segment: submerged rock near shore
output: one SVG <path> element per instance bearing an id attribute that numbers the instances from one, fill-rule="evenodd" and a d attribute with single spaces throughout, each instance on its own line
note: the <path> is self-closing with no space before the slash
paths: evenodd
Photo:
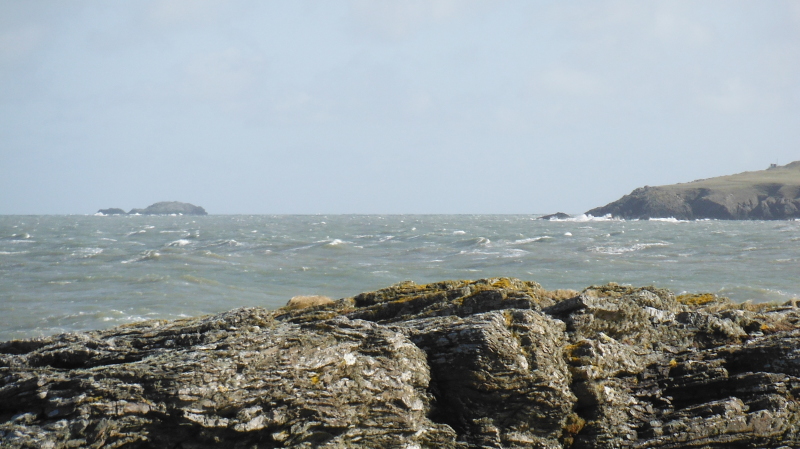
<path id="1" fill-rule="evenodd" d="M 749 219 L 766 220 L 800 218 L 800 160 L 783 166 L 773 166 L 766 170 L 742 173 L 734 175 L 699 180 L 687 183 L 654 187 L 647 186 L 640 188 L 605 206 L 589 210 L 586 214 L 596 216 L 604 216 L 609 214 L 615 217 L 630 219 L 658 218 L 695 219 L 724 219 L 745 220 Z"/>
<path id="2" fill-rule="evenodd" d="M 653 287 L 635 288 L 611 284 L 575 291 L 547 291 L 538 284 L 505 277 L 475 281 L 450 281 L 421 285 L 408 282 L 332 302 L 296 301 L 292 307 L 273 311 L 246 307 L 217 315 L 174 321 L 150 321 L 106 330 L 0 343 L 0 439 L 2 447 L 229 448 L 395 447 L 400 448 L 800 448 L 800 311 L 794 303 L 783 306 L 738 305 L 710 294 L 674 296 L 671 292 Z"/>

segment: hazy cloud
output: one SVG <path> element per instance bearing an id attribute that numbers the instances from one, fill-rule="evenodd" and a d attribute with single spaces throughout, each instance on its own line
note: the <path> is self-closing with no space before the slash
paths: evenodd
<path id="1" fill-rule="evenodd" d="M 0 2 L 0 213 L 92 213 L 118 196 L 128 208 L 188 195 L 214 213 L 417 212 L 579 212 L 612 200 L 638 186 L 685 181 L 798 160 L 800 134 L 800 7 L 796 1 L 752 2 L 733 0 L 642 2 L 637 0 L 571 1 L 344 0 L 332 1 L 181 0 L 109 2 L 39 0 Z M 620 173 L 610 183 L 603 173 Z"/>
<path id="2" fill-rule="evenodd" d="M 392 40 L 407 37 L 425 25 L 431 25 L 453 17 L 464 9 L 469 7 L 472 1 L 444 0 L 415 0 L 393 1 L 349 0 L 353 23 L 357 30 L 377 38 Z"/>

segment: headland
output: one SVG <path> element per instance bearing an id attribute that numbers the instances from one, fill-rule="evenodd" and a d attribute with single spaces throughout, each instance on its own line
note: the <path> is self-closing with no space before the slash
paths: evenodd
<path id="1" fill-rule="evenodd" d="M 800 160 L 783 166 L 774 165 L 765 170 L 748 172 L 731 175 L 698 180 L 686 183 L 653 187 L 647 186 L 638 188 L 618 200 L 601 207 L 587 211 L 586 215 L 601 216 L 609 215 L 626 219 L 673 218 L 686 220 L 699 219 L 751 220 L 776 220 L 800 218 Z"/>

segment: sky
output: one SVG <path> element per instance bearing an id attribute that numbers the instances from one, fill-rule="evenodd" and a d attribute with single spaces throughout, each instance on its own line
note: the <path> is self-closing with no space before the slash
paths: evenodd
<path id="1" fill-rule="evenodd" d="M 447 213 L 492 214 L 580 213 L 613 201 L 642 185 L 661 185 L 753 170 L 800 160 L 800 1 L 503 1 L 451 0 L 213 1 L 209 0 L 33 1 L 0 0 L 0 214 L 91 214 L 102 208 L 141 208 L 158 201 L 183 201 L 201 205 L 211 214 L 332 214 Z"/>

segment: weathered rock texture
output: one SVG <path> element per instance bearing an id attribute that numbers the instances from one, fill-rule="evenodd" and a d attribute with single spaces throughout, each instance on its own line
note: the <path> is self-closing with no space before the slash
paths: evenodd
<path id="1" fill-rule="evenodd" d="M 646 186 L 635 190 L 622 198 L 605 206 L 589 210 L 587 214 L 595 216 L 604 216 L 610 214 L 615 217 L 630 219 L 655 218 L 700 219 L 706 218 L 719 219 L 756 219 L 763 220 L 800 218 L 800 160 L 784 166 L 771 168 L 767 170 L 743 173 L 695 181 L 687 183 L 655 187 Z"/>
<path id="2" fill-rule="evenodd" d="M 312 448 L 350 448 L 800 448 L 800 310 L 793 306 L 737 305 L 712 295 L 675 295 L 663 289 L 625 287 L 614 284 L 590 287 L 580 293 L 549 292 L 532 282 L 498 278 L 475 281 L 452 281 L 423 285 L 408 282 L 323 305 L 273 311 L 256 308 L 240 309 L 218 315 L 170 322 L 152 321 L 100 331 L 0 343 L 0 446 L 10 448 L 112 447 L 117 448 Z"/>
<path id="3" fill-rule="evenodd" d="M 157 215 L 181 214 L 186 215 L 207 215 L 207 212 L 201 207 L 186 203 L 171 201 L 173 202 L 159 202 L 151 205 L 144 209 L 132 209 L 128 214 Z"/>

